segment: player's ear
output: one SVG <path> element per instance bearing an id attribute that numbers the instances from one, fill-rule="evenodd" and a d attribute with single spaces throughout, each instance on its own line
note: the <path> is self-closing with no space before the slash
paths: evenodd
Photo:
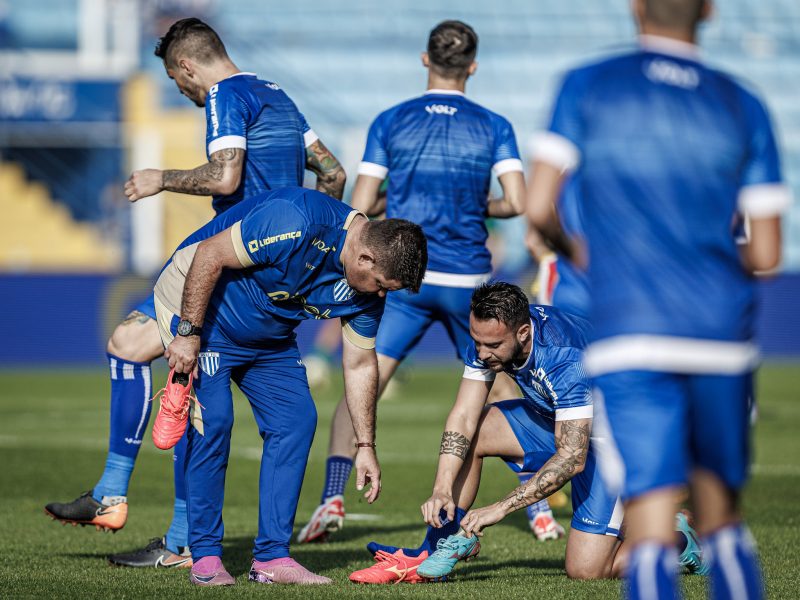
<path id="1" fill-rule="evenodd" d="M 700 18 L 700 22 L 706 22 L 710 20 L 714 17 L 715 12 L 715 8 L 714 4 L 712 0 L 706 0 L 703 4 L 701 11 Z"/>
<path id="2" fill-rule="evenodd" d="M 358 259 L 358 266 L 363 267 L 372 268 L 375 264 L 375 257 L 369 250 L 365 248 L 360 252 Z"/>
<path id="3" fill-rule="evenodd" d="M 190 59 L 182 58 L 177 61 L 178 68 L 185 74 L 190 77 L 193 77 L 195 73 L 195 69 L 194 65 Z"/>
<path id="4" fill-rule="evenodd" d="M 530 323 L 526 323 L 518 328 L 516 336 L 519 343 L 524 344 L 529 338 L 531 334 L 531 327 Z"/>
<path id="5" fill-rule="evenodd" d="M 478 66 L 478 62 L 474 60 L 468 68 L 467 73 L 467 77 L 473 76 L 477 70 Z"/>
<path id="6" fill-rule="evenodd" d="M 428 53 L 425 51 L 421 53 L 421 61 L 424 67 L 426 68 L 430 68 L 430 62 Z"/>

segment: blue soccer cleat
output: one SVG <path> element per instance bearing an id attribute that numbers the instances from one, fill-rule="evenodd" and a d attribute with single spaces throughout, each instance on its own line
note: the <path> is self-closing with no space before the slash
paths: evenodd
<path id="1" fill-rule="evenodd" d="M 418 566 L 417 573 L 420 577 L 433 580 L 441 580 L 451 573 L 458 561 L 463 560 L 469 560 L 477 555 L 480 550 L 480 544 L 477 536 L 467 537 L 458 534 L 454 534 L 437 542 L 437 550 Z"/>
<path id="2" fill-rule="evenodd" d="M 676 514 L 676 531 L 680 532 L 686 537 L 687 543 L 686 547 L 679 557 L 679 565 L 688 573 L 703 575 L 707 575 L 710 571 L 710 567 L 703 557 L 703 552 L 696 533 L 689 523 L 687 516 L 683 511 Z"/>

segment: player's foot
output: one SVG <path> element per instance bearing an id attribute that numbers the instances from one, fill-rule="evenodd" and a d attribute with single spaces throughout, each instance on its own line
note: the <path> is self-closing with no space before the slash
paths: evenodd
<path id="1" fill-rule="evenodd" d="M 235 582 L 235 578 L 229 574 L 222 563 L 221 558 L 216 556 L 207 556 L 196 561 L 192 567 L 190 574 L 190 582 L 200 586 L 218 586 L 233 585 Z"/>
<path id="2" fill-rule="evenodd" d="M 127 519 L 128 506 L 126 497 L 122 496 L 108 497 L 103 498 L 104 502 L 99 502 L 92 497 L 92 491 L 84 493 L 72 502 L 64 503 L 55 502 L 46 505 L 45 511 L 52 519 L 57 520 L 65 524 L 70 523 L 74 526 L 81 525 L 81 526 L 92 525 L 98 530 L 115 532 L 124 527 Z"/>
<path id="3" fill-rule="evenodd" d="M 197 402 L 196 398 L 191 396 L 192 374 L 185 374 L 175 373 L 174 368 L 169 374 L 166 387 L 155 394 L 163 393 L 160 398 L 160 405 L 152 431 L 153 442 L 157 448 L 164 450 L 174 447 L 180 440 L 186 430 L 191 401 Z"/>
<path id="4" fill-rule="evenodd" d="M 301 585 L 323 585 L 332 583 L 331 579 L 313 573 L 298 563 L 293 558 L 285 557 L 262 562 L 254 559 L 249 574 L 249 580 L 260 583 L 294 584 Z"/>
<path id="5" fill-rule="evenodd" d="M 302 528 L 297 537 L 298 543 L 306 543 L 318 541 L 323 541 L 327 539 L 328 535 L 342 529 L 345 517 L 344 500 L 343 495 L 337 495 L 326 499 L 324 503 L 318 506 L 307 525 Z"/>
<path id="6" fill-rule="evenodd" d="M 459 560 L 467 561 L 478 555 L 480 551 L 480 543 L 477 536 L 468 537 L 458 534 L 454 534 L 437 542 L 437 550 L 418 566 L 417 572 L 420 577 L 427 579 L 440 580 L 450 574 Z"/>
<path id="7" fill-rule="evenodd" d="M 384 584 L 405 582 L 410 583 L 422 583 L 422 579 L 417 573 L 417 569 L 422 562 L 428 558 L 428 554 L 426 550 L 416 557 L 406 556 L 400 548 L 394 554 L 378 551 L 374 556 L 376 562 L 370 567 L 356 571 L 350 574 L 349 578 L 352 582 L 362 584 Z"/>
<path id="8" fill-rule="evenodd" d="M 565 536 L 565 530 L 556 520 L 553 515 L 552 511 L 543 511 L 536 514 L 533 520 L 529 521 L 530 527 L 538 541 L 556 540 Z"/>
<path id="9" fill-rule="evenodd" d="M 192 568 L 192 558 L 188 547 L 178 547 L 179 553 L 174 553 L 167 549 L 165 538 L 154 538 L 143 549 L 107 556 L 111 565 L 138 568 L 150 567 L 179 568 Z"/>
<path id="10" fill-rule="evenodd" d="M 690 524 L 687 514 L 682 511 L 676 514 L 676 531 L 684 535 L 686 539 L 686 546 L 679 558 L 679 564 L 686 572 L 695 574 L 706 575 L 710 572 L 710 567 L 703 557 L 703 552 L 698 539 L 697 534 Z"/>

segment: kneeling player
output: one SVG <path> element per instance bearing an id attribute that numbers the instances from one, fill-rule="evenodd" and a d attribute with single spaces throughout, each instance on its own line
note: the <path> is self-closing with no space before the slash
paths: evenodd
<path id="1" fill-rule="evenodd" d="M 594 444 L 590 444 L 592 425 L 592 404 L 590 386 L 581 366 L 581 353 L 586 344 L 587 321 L 550 307 L 530 306 L 521 288 L 502 282 L 480 285 L 471 298 L 470 333 L 474 341 L 467 350 L 465 373 L 453 408 L 446 422 L 433 494 L 422 506 L 423 517 L 430 527 L 419 552 L 372 544 L 378 563 L 351 575 L 351 581 L 374 583 L 392 573 L 403 570 L 406 581 L 447 576 L 458 560 L 473 557 L 479 550 L 478 536 L 485 527 L 493 525 L 512 512 L 547 497 L 571 480 L 574 514 L 566 551 L 566 570 L 569 577 L 589 579 L 611 577 L 620 543 L 621 506 L 605 490 L 596 467 Z M 485 456 L 502 456 L 516 471 L 532 471 L 535 475 L 505 498 L 487 507 L 469 511 L 478 491 L 482 462 Z M 485 405 L 496 374 L 501 371 L 513 377 L 524 393 L 525 398 Z"/>

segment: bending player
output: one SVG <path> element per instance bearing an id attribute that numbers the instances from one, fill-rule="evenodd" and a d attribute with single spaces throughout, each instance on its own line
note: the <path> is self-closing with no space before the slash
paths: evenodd
<path id="1" fill-rule="evenodd" d="M 388 290 L 419 289 L 427 260 L 425 239 L 419 226 L 396 218 L 373 223 L 347 206 L 317 192 L 300 188 L 286 188 L 271 193 L 230 227 L 203 241 L 178 250 L 159 278 L 154 291 L 160 334 L 168 347 L 165 354 L 175 373 L 200 375 L 193 382 L 198 401 L 192 408 L 186 463 L 190 549 L 195 560 L 190 579 L 197 585 L 229 585 L 235 583 L 222 564 L 222 507 L 233 417 L 230 383 L 234 380 L 250 402 L 264 443 L 260 475 L 259 523 L 249 579 L 262 583 L 331 583 L 327 578 L 313 575 L 289 558 L 289 542 L 304 472 L 316 425 L 316 412 L 293 331 L 304 319 L 340 317 L 343 324 L 343 366 L 346 394 L 357 436 L 357 487 L 372 486 L 365 496 L 372 503 L 380 492 L 380 471 L 375 453 L 374 424 L 378 371 L 374 340 Z M 186 426 L 190 381 L 177 399 L 169 385 L 154 427 L 166 438 L 178 439 Z M 214 356 L 213 369 L 197 369 L 200 355 Z"/>
<path id="2" fill-rule="evenodd" d="M 639 49 L 571 71 L 565 77 L 549 127 L 549 141 L 538 153 L 528 204 L 529 220 L 550 242 L 586 262 L 552 217 L 565 175 L 574 172 L 581 180 L 587 244 L 594 338 L 584 360 L 596 383 L 616 448 L 602 462 L 626 501 L 626 536 L 632 551 L 626 575 L 627 598 L 677 598 L 679 590 L 673 565 L 672 519 L 676 490 L 690 486 L 698 529 L 711 556 L 710 578 L 712 598 L 759 598 L 764 594 L 756 549 L 742 518 L 739 499 L 749 471 L 749 398 L 758 352 L 754 342 L 755 272 L 776 268 L 781 256 L 780 216 L 792 199 L 782 180 L 775 140 L 766 110 L 760 100 L 728 76 L 702 64 L 696 42 L 699 23 L 712 12 L 706 0 L 637 0 L 632 6 L 641 35 Z M 750 243 L 738 250 L 732 230 L 739 211 L 749 221 Z"/>
<path id="3" fill-rule="evenodd" d="M 275 84 L 239 70 L 230 59 L 220 38 L 209 26 L 196 19 L 183 19 L 173 24 L 154 51 L 163 61 L 166 72 L 182 93 L 200 107 L 206 107 L 208 163 L 191 170 L 144 170 L 134 172 L 125 186 L 126 195 L 133 202 L 164 190 L 212 197 L 215 210 L 219 215 L 243 199 L 277 187 L 302 185 L 303 165 L 317 174 L 317 189 L 341 199 L 345 181 L 344 170 L 315 134 L 289 97 Z M 152 296 L 135 309 L 114 331 L 107 345 L 111 385 L 109 450 L 103 474 L 91 491 L 68 503 L 49 503 L 45 510 L 59 521 L 93 525 L 110 531 L 124 527 L 127 517 L 127 489 L 150 414 L 152 392 L 150 362 L 163 355 Z M 185 441 L 175 447 L 175 498 L 172 522 L 166 536 L 157 538 L 143 549 L 110 557 L 112 563 L 128 566 L 192 566 L 187 547 L 186 507 L 182 468 Z"/>
<path id="4" fill-rule="evenodd" d="M 509 218 L 520 214 L 524 200 L 524 177 L 512 125 L 504 118 L 465 98 L 466 80 L 476 72 L 477 35 L 471 27 L 459 21 L 443 21 L 432 30 L 421 62 L 428 70 L 427 92 L 381 113 L 371 125 L 353 196 L 353 206 L 371 216 L 386 211 L 386 216 L 404 218 L 421 225 L 430 245 L 430 260 L 421 291 L 418 295 L 394 294 L 387 300 L 386 317 L 378 333 L 377 346 L 380 373 L 379 390 L 383 391 L 401 363 L 435 321 L 442 321 L 460 359 L 469 343 L 469 300 L 474 287 L 490 278 L 491 257 L 486 245 L 485 217 Z M 298 536 L 298 541 L 310 543 L 342 528 L 345 513 L 342 495 L 352 463 L 353 431 L 343 399 L 332 421 L 325 483 L 320 504 Z M 504 194 L 502 200 L 488 201 L 492 170 L 497 175 Z M 545 504 L 550 518 L 539 533 L 545 536 L 557 535 L 558 526 Z M 389 177 L 385 199 L 380 193 L 381 184 Z M 508 378 L 503 384 L 513 387 Z"/>
<path id="5" fill-rule="evenodd" d="M 592 394 L 581 363 L 588 332 L 587 321 L 551 307 L 530 305 L 523 291 L 515 285 L 498 282 L 482 285 L 472 294 L 470 328 L 473 341 L 467 349 L 463 379 L 443 433 L 433 495 L 420 507 L 429 528 L 421 547 L 413 550 L 374 545 L 376 565 L 351 574 L 350 580 L 360 583 L 383 583 L 441 578 L 450 573 L 457 561 L 476 555 L 480 548 L 477 536 L 510 513 L 547 497 L 571 480 L 574 511 L 566 552 L 566 572 L 569 577 L 585 579 L 604 578 L 615 574 L 615 558 L 622 543 L 618 537 L 623 514 L 616 498 L 607 493 L 596 468 L 596 438 L 592 437 Z M 533 476 L 503 499 L 490 506 L 470 511 L 479 488 L 483 458 L 491 456 L 503 457 L 514 470 L 533 472 Z M 486 405 L 496 374 L 505 373 L 514 378 L 525 397 Z M 462 528 L 468 535 L 457 535 Z"/>

